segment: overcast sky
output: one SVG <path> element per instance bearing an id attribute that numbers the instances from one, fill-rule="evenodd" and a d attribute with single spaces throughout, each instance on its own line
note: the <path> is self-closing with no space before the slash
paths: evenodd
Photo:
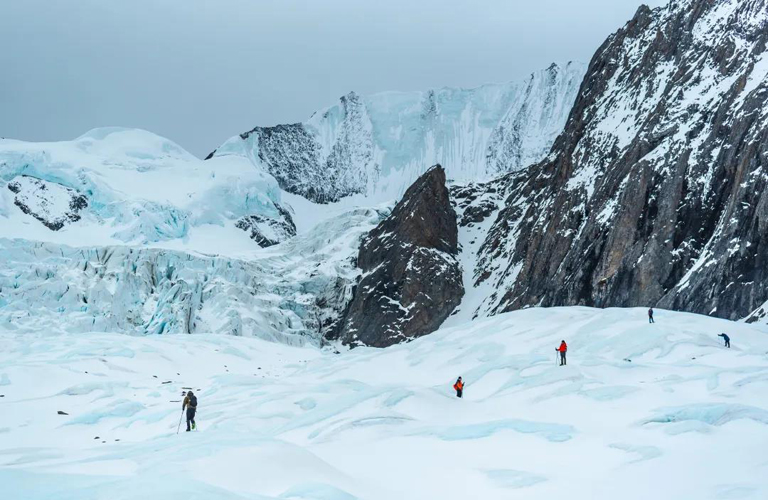
<path id="1" fill-rule="evenodd" d="M 632 17 L 641 0 L 40 0 L 0 0 L 0 136 L 26 140 L 64 140 L 73 138 L 94 127 L 114 125 L 147 129 L 176 141 L 194 154 L 204 155 L 232 135 L 256 126 L 302 121 L 315 110 L 333 104 L 337 98 L 352 89 L 363 95 L 385 90 L 417 90 L 445 86 L 469 87 L 518 79 L 555 61 L 588 60 L 605 38 Z M 645 0 L 651 6 L 663 4 L 663 0 Z"/>

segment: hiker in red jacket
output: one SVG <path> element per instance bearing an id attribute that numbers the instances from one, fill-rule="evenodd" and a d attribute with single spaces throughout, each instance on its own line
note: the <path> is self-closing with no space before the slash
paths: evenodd
<path id="1" fill-rule="evenodd" d="M 453 387 L 456 390 L 458 398 L 462 398 L 464 384 L 462 380 L 462 377 L 458 377 L 457 381 L 456 382 Z"/>
<path id="2" fill-rule="evenodd" d="M 566 365 L 566 359 L 567 345 L 564 339 L 561 343 L 558 349 L 557 347 L 556 349 L 560 354 L 560 366 Z"/>

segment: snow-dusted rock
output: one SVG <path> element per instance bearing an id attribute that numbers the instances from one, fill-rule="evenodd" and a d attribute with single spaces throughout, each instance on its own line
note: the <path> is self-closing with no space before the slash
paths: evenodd
<path id="1" fill-rule="evenodd" d="M 22 175 L 15 178 L 7 184 L 7 188 L 15 194 L 14 203 L 23 213 L 30 215 L 52 230 L 56 231 L 62 228 L 66 223 L 80 221 L 79 212 L 88 206 L 87 198 L 76 191 L 56 183 L 46 181 L 32 177 Z"/>
<path id="2" fill-rule="evenodd" d="M 346 344 L 384 347 L 431 333 L 436 330 L 460 302 L 464 292 L 458 259 L 456 215 L 449 201 L 449 192 L 445 185 L 445 172 L 438 164 L 429 170 L 408 189 L 404 197 L 394 208 L 391 214 L 367 235 L 362 242 L 357 262 L 363 273 L 360 281 L 356 286 L 352 300 L 340 325 L 339 338 Z"/>
<path id="3" fill-rule="evenodd" d="M 251 215 L 243 217 L 236 222 L 236 227 L 245 231 L 249 232 L 249 237 L 262 247 L 267 247 L 272 246 L 287 240 L 296 235 L 296 228 L 289 211 L 278 204 L 274 204 L 281 217 L 270 217 L 262 215 Z"/>
<path id="4" fill-rule="evenodd" d="M 584 304 L 609 306 L 656 305 L 731 318 L 746 318 L 768 301 L 768 174 L 768 2 L 764 0 L 675 0 L 654 10 L 641 6 L 632 20 L 606 40 L 594 55 L 565 129 L 546 160 L 509 180 L 507 201 L 484 246 L 479 262 L 491 263 L 489 280 L 502 291 L 493 299 L 492 310 L 501 311 L 536 305 Z"/>

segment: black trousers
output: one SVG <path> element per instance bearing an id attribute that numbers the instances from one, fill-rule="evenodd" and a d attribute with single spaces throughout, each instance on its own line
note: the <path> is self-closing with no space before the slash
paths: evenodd
<path id="1" fill-rule="evenodd" d="M 730 341 L 728 340 L 725 341 L 725 346 L 728 348 L 732 347 L 730 345 Z"/>
<path id="2" fill-rule="evenodd" d="M 455 390 L 457 391 L 457 396 L 458 398 L 462 398 L 463 392 L 463 391 L 464 390 L 460 389 Z"/>
<path id="3" fill-rule="evenodd" d="M 187 422 L 187 431 L 191 431 L 191 424 L 195 424 L 195 416 L 196 410 L 197 409 L 188 407 L 186 412 Z"/>
<path id="4" fill-rule="evenodd" d="M 561 362 L 560 365 L 566 365 L 566 352 L 562 351 L 560 351 Z"/>

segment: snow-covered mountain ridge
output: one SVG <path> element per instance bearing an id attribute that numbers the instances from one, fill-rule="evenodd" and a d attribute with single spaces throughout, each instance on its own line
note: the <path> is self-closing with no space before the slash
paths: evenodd
<path id="1" fill-rule="evenodd" d="M 472 89 L 443 88 L 421 92 L 386 92 L 362 97 L 353 92 L 342 97 L 337 105 L 315 113 L 307 122 L 273 127 L 258 127 L 230 139 L 208 157 L 243 156 L 276 178 L 282 189 L 321 203 L 332 202 L 353 194 L 362 194 L 371 199 L 383 200 L 399 198 L 418 177 L 434 164 L 443 164 L 449 179 L 456 181 L 476 181 L 523 168 L 543 158 L 564 125 L 583 77 L 585 66 L 580 63 L 571 62 L 562 65 L 554 64 L 522 81 L 487 85 Z"/>
<path id="2" fill-rule="evenodd" d="M 767 0 L 676 0 L 654 10 L 642 6 L 631 21 L 607 39 L 593 56 L 569 119 L 547 159 L 506 181 L 504 205 L 481 249 L 475 274 L 490 282 L 491 293 L 477 310 L 486 314 L 523 307 L 580 304 L 617 306 L 652 305 L 737 319 L 765 317 L 768 307 L 768 250 L 766 221 L 768 217 L 768 7 Z"/>

